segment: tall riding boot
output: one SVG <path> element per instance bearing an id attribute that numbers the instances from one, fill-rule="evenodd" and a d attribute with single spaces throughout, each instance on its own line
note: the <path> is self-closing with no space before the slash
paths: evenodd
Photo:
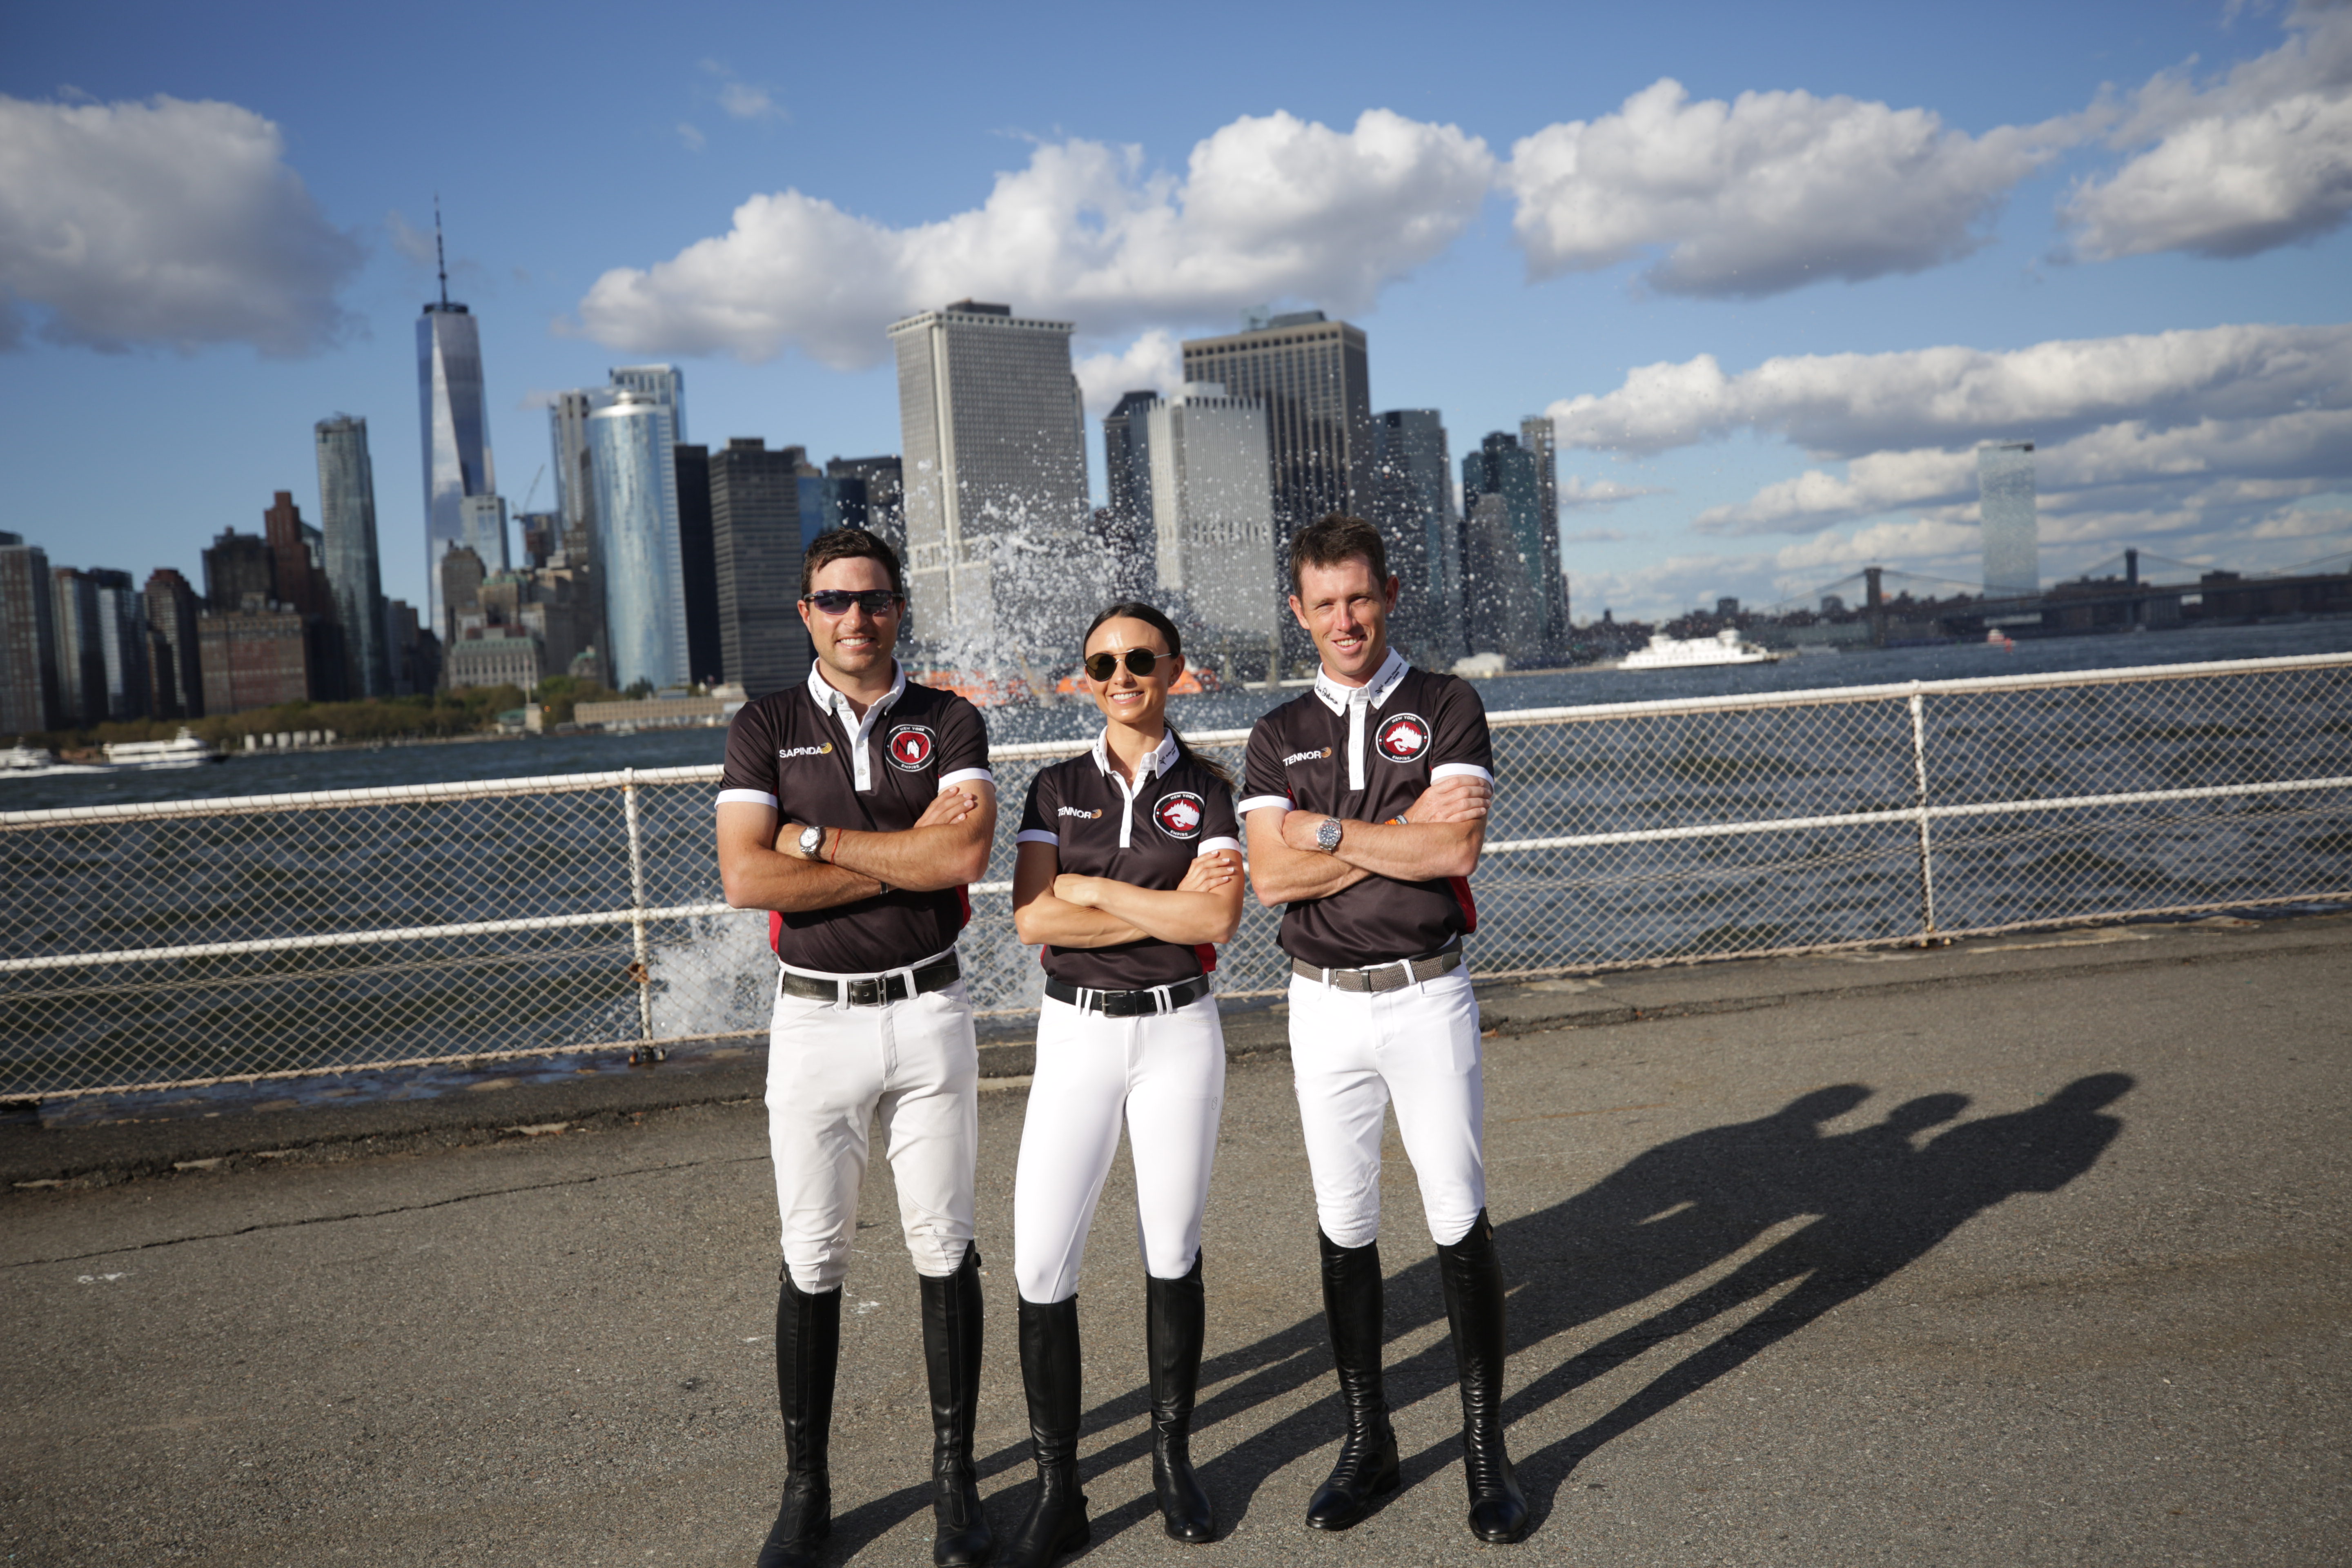
<path id="1" fill-rule="evenodd" d="M 757 1559 L 758 1568 L 811 1568 L 831 1525 L 827 1450 L 838 1361 L 841 1296 L 839 1289 L 814 1294 L 803 1293 L 793 1283 L 788 1268 L 782 1271 L 776 1318 L 777 1373 L 786 1453 L 786 1475 L 779 1514 Z"/>
<path id="2" fill-rule="evenodd" d="M 1532 1518 L 1505 1448 L 1502 1413 L 1507 1348 L 1504 1283 L 1493 1243 L 1493 1229 L 1483 1208 L 1469 1231 L 1458 1243 L 1437 1247 L 1439 1268 L 1455 1353 L 1464 1420 L 1465 1473 L 1469 1500 L 1468 1528 L 1481 1542 L 1516 1543 L 1528 1534 Z"/>
<path id="3" fill-rule="evenodd" d="M 1153 1416 L 1153 1480 L 1166 1533 L 1175 1541 L 1198 1543 L 1213 1540 L 1217 1530 L 1213 1508 L 1194 1472 L 1189 1454 L 1189 1442 L 1204 1338 L 1204 1288 L 1199 1254 L 1186 1275 L 1174 1280 L 1147 1276 L 1147 1338 Z"/>
<path id="4" fill-rule="evenodd" d="M 1087 1544 L 1090 1538 L 1086 1499 L 1079 1490 L 1077 1469 L 1081 1371 L 1076 1299 L 1045 1305 L 1019 1300 L 1019 1345 L 1039 1487 L 1028 1511 L 999 1560 L 1000 1568 L 1045 1568 L 1061 1555 Z"/>
<path id="5" fill-rule="evenodd" d="M 1367 1517 L 1380 1497 L 1396 1490 L 1401 1481 L 1398 1447 L 1386 1408 L 1381 1367 L 1384 1330 L 1383 1283 L 1376 1242 L 1359 1247 L 1342 1247 L 1318 1231 L 1323 1300 L 1347 1421 L 1346 1436 L 1330 1476 L 1312 1497 L 1306 1523 L 1319 1530 L 1345 1530 Z"/>
<path id="6" fill-rule="evenodd" d="M 940 1568 L 974 1568 L 986 1560 L 994 1543 L 978 1493 L 971 1455 L 982 1342 L 982 1306 L 977 1247 L 970 1245 L 955 1273 L 941 1278 L 919 1277 L 922 1331 L 934 1432 L 933 1467 L 934 1563 Z"/>

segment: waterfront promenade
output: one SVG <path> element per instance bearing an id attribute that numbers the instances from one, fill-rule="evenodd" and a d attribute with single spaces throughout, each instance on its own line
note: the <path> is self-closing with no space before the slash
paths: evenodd
<path id="1" fill-rule="evenodd" d="M 1297 1523 L 1339 1431 L 1315 1292 L 1311 1210 L 1276 1017 L 1241 1016 L 1205 1245 L 1212 1316 L 1196 1453 L 1230 1533 L 1204 1549 L 1167 1542 L 1150 1509 L 1138 1271 L 1126 1170 L 1113 1173 L 1081 1288 L 1095 1563 L 2326 1563 L 2352 1535 L 2347 1402 L 2352 1385 L 2352 917 L 2074 931 L 1906 952 L 1617 974 L 1486 993 L 1491 1203 L 1513 1295 L 1512 1445 L 1540 1524 L 1521 1548 L 1481 1548 L 1464 1532 L 1450 1360 L 1412 1176 L 1391 1140 L 1383 1239 L 1405 1491 L 1357 1531 L 1323 1538 Z M 775 1218 L 750 1056 L 692 1069 L 462 1089 L 446 1099 L 81 1129 L 0 1128 L 0 1290 L 10 1350 L 0 1375 L 0 1559 L 14 1563 L 749 1564 L 780 1473 L 771 1346 Z M 845 1316 L 832 1562 L 927 1563 L 927 1422 L 914 1304 L 886 1164 L 876 1162 Z M 991 1322 L 980 1428 L 984 1493 L 1001 1530 L 1017 1519 L 1029 1481 L 1013 1326 L 1009 1194 L 1024 1096 L 1009 1086 L 982 1097 L 981 1224 Z"/>

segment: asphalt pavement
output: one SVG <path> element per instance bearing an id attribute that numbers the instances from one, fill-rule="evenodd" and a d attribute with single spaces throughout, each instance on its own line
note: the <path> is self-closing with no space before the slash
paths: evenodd
<path id="1" fill-rule="evenodd" d="M 1276 1013 L 1240 1016 L 1204 1246 L 1211 1319 L 1195 1453 L 1227 1532 L 1202 1548 L 1169 1542 L 1150 1504 L 1140 1285 L 1128 1172 L 1114 1170 L 1079 1293 L 1087 1373 L 1084 1472 L 1099 1563 L 2341 1563 L 2352 1557 L 2352 917 L 2025 935 L 1930 952 L 1738 963 L 1486 991 L 1490 1204 L 1511 1296 L 1510 1443 L 1539 1522 L 1520 1547 L 1482 1547 L 1466 1534 L 1450 1352 L 1415 1186 L 1392 1133 L 1384 1183 L 1390 1386 L 1406 1463 L 1404 1490 L 1356 1531 L 1318 1536 L 1299 1517 L 1336 1447 L 1339 1423 L 1316 1292 L 1313 1213 Z M 782 1462 L 772 1373 L 776 1226 L 753 1057 L 616 1080 L 484 1079 L 434 1106 L 307 1108 L 94 1127 L 1 1127 L 0 1560 L 12 1563 L 749 1564 L 772 1513 Z M 846 1291 L 829 1562 L 928 1563 L 927 1416 L 913 1279 L 877 1159 Z M 1011 1182 L 1025 1100 L 1014 1072 L 982 1096 L 980 1219 L 990 1320 L 978 1444 L 991 1518 L 1009 1531 L 1031 1489 L 1013 1323 Z"/>

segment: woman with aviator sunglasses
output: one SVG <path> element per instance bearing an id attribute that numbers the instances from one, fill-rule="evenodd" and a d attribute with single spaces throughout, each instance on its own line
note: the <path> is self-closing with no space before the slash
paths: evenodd
<path id="1" fill-rule="evenodd" d="M 1021 826 L 1013 891 L 1015 926 L 1024 942 L 1041 944 L 1047 978 L 1016 1176 L 1014 1237 L 1021 1358 L 1040 1483 L 1029 1512 L 999 1559 L 1000 1568 L 1039 1568 L 1089 1539 L 1076 1469 L 1080 1405 L 1076 1289 L 1086 1239 L 1125 1121 L 1135 1172 L 1153 1417 L 1154 1485 L 1168 1535 L 1182 1542 L 1213 1540 L 1216 1521 L 1189 1459 L 1189 1433 L 1205 1328 L 1200 1237 L 1223 1092 L 1225 1053 L 1209 970 L 1239 922 L 1244 882 L 1230 774 L 1194 753 L 1166 721 L 1167 697 L 1184 668 L 1178 628 L 1152 605 L 1119 602 L 1098 615 L 1084 637 L 1086 685 L 1106 722 L 1090 752 L 1040 771 L 1032 784 Z"/>

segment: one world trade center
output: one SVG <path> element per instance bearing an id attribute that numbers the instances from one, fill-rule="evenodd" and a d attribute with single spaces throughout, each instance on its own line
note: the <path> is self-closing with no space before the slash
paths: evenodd
<path id="1" fill-rule="evenodd" d="M 426 510 L 427 582 L 433 629 L 436 636 L 447 636 L 441 586 L 441 560 L 448 551 L 466 541 L 462 504 L 467 497 L 495 493 L 495 481 L 485 414 L 484 383 L 477 321 L 463 304 L 448 300 L 445 259 L 440 269 L 440 300 L 425 305 L 417 325 L 417 337 L 424 489 Z M 441 246 L 436 211 L 436 256 Z"/>

